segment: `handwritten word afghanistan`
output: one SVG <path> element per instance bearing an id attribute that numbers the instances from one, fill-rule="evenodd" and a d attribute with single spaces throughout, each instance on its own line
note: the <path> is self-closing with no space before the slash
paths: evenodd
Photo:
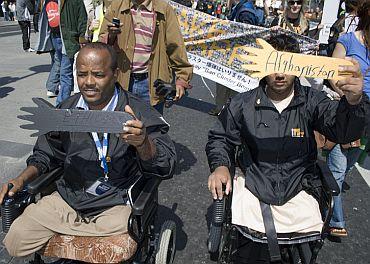
<path id="1" fill-rule="evenodd" d="M 314 77 L 326 79 L 330 79 L 333 78 L 336 72 L 332 67 L 325 65 L 318 65 L 308 64 L 302 65 L 302 60 L 300 60 L 296 54 L 280 52 L 275 50 L 271 51 L 266 62 L 265 69 L 266 72 L 275 72 L 291 74 L 299 77 L 303 76 L 310 77 Z"/>

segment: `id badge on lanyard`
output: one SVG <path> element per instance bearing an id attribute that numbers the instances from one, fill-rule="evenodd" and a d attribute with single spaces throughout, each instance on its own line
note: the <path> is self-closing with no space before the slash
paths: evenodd
<path id="1" fill-rule="evenodd" d="M 111 189 L 112 187 L 107 181 L 105 178 L 100 178 L 92 184 L 86 191 L 86 192 L 91 194 L 95 196 L 99 196 L 105 193 Z"/>
<path id="2" fill-rule="evenodd" d="M 108 173 L 107 155 L 108 143 L 108 133 L 104 133 L 102 142 L 100 141 L 97 132 L 91 132 L 92 136 L 94 140 L 98 154 L 100 162 L 100 166 L 104 169 L 104 178 L 100 178 L 93 183 L 86 191 L 86 192 L 91 194 L 95 196 L 99 196 L 109 191 L 112 187 L 108 182 L 109 178 Z M 114 111 L 117 104 L 118 99 L 118 95 L 116 89 L 114 96 L 108 105 L 103 111 Z"/>
<path id="3" fill-rule="evenodd" d="M 91 185 L 86 191 L 86 192 L 91 194 L 95 196 L 99 196 L 105 193 L 111 189 L 112 187 L 108 182 L 108 168 L 106 154 L 107 156 L 108 138 L 108 134 L 104 132 L 102 145 L 98 137 L 97 133 L 93 132 L 95 133 L 92 133 L 97 149 L 101 163 L 101 167 L 103 168 L 104 172 L 104 178 L 100 178 Z"/>

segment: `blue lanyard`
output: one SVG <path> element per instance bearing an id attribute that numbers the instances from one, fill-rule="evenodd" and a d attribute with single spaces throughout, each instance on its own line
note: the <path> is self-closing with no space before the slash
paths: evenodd
<path id="1" fill-rule="evenodd" d="M 108 180 L 108 169 L 106 157 L 107 153 L 108 143 L 108 134 L 106 133 L 104 133 L 102 143 L 103 143 L 103 147 L 100 141 L 96 132 L 93 132 L 92 135 L 97 149 L 99 156 L 100 161 L 101 159 L 101 166 L 103 167 L 105 180 Z"/>
<path id="2" fill-rule="evenodd" d="M 108 133 L 104 133 L 102 143 L 100 141 L 98 136 L 96 132 L 92 132 L 92 134 L 101 163 L 101 167 L 103 168 L 104 172 L 104 177 L 107 182 L 108 178 L 108 168 L 106 156 L 107 156 L 108 142 Z M 102 111 L 114 111 L 118 101 L 118 92 L 116 88 L 115 91 L 114 95 L 111 100 L 108 104 Z"/>

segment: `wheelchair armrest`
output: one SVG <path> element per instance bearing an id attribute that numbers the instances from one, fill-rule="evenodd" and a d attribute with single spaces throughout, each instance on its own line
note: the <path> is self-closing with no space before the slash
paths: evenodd
<path id="1" fill-rule="evenodd" d="M 161 180 L 159 178 L 153 177 L 146 182 L 142 190 L 135 201 L 133 201 L 132 210 L 132 215 L 137 216 L 141 216 L 145 214 L 147 210 L 148 207 L 150 207 L 150 202 L 153 202 L 156 195 L 156 189 L 157 189 L 159 185 Z"/>
<path id="2" fill-rule="evenodd" d="M 319 160 L 318 159 L 317 164 L 321 172 L 321 178 L 323 186 L 325 191 L 330 193 L 333 196 L 338 196 L 340 192 L 340 190 L 336 181 L 326 162 Z"/>
<path id="3" fill-rule="evenodd" d="M 29 183 L 28 182 L 27 188 L 28 192 L 33 195 L 35 195 L 40 192 L 47 187 L 61 176 L 63 172 L 63 168 L 58 168 L 54 170 L 45 174 L 41 175 Z"/>

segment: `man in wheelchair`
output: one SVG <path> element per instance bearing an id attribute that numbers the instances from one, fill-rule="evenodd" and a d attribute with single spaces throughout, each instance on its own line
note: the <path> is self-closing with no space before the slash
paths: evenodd
<path id="1" fill-rule="evenodd" d="M 231 207 L 231 224 L 236 228 L 238 237 L 230 259 L 234 263 L 259 263 L 282 262 L 281 245 L 277 238 L 279 234 L 305 233 L 320 232 L 323 226 L 322 216 L 319 208 L 321 184 L 318 173 L 316 144 L 313 131 L 317 130 L 335 142 L 345 143 L 360 137 L 364 127 L 366 110 L 368 106 L 368 97 L 362 93 L 363 81 L 357 61 L 351 59 L 354 65 L 342 67 L 343 72 L 347 72 L 351 76 L 337 82 L 345 94 L 339 102 L 330 100 L 323 92 L 301 85 L 297 77 L 278 73 L 269 75 L 262 79 L 258 88 L 251 91 L 234 96 L 223 109 L 214 128 L 210 130 L 206 151 L 211 172 L 208 181 L 208 187 L 214 199 L 222 199 L 224 194 L 229 195 L 233 187 Z M 286 35 L 272 35 L 268 42 L 277 50 L 300 53 L 300 49 L 296 40 Z M 238 160 L 238 164 L 243 172 L 242 175 L 234 174 L 236 148 L 243 149 Z M 251 233 L 266 238 L 263 242 L 252 238 Z M 310 258 L 303 260 L 297 263 L 308 263 Z"/>
<path id="2" fill-rule="evenodd" d="M 13 196 L 29 182 L 58 167 L 63 167 L 63 174 L 56 182 L 56 191 L 27 206 L 23 214 L 14 221 L 3 242 L 11 256 L 25 256 L 42 249 L 55 234 L 61 234 L 74 236 L 103 237 L 127 233 L 131 209 L 128 195 L 130 186 L 143 175 L 150 178 L 167 178 L 172 177 L 176 159 L 176 155 L 173 143 L 167 134 L 169 127 L 158 112 L 116 84 L 117 72 L 117 56 L 111 46 L 101 43 L 89 43 L 81 49 L 77 59 L 77 80 L 81 92 L 62 102 L 58 107 L 64 109 L 79 108 L 86 110 L 113 111 L 125 111 L 134 117 L 122 125 L 122 134 L 98 133 L 52 132 L 39 137 L 34 147 L 33 154 L 27 159 L 27 168 L 17 177 L 9 181 L 13 186 L 8 190 L 8 184 L 3 184 L 0 196 L 1 203 L 6 195 Z"/>

